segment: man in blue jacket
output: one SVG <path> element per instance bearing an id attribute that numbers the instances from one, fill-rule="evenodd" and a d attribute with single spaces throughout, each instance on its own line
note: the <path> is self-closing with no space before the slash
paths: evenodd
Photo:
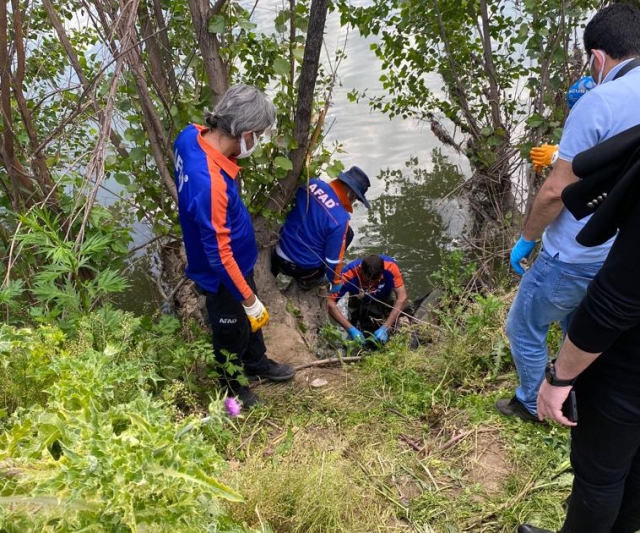
<path id="1" fill-rule="evenodd" d="M 272 255 L 272 272 L 275 276 L 280 272 L 292 277 L 305 289 L 327 282 L 336 290 L 339 286 L 344 253 L 353 238 L 353 233 L 349 226 L 353 203 L 359 199 L 368 209 L 370 205 L 365 196 L 370 184 L 369 178 L 359 167 L 355 166 L 340 174 L 337 179 L 327 183 L 317 178 L 311 179 L 307 187 L 300 187 L 297 192 L 294 206 L 282 228 L 279 241 Z"/>
<path id="2" fill-rule="evenodd" d="M 175 175 L 179 199 L 179 215 L 187 257 L 186 274 L 206 297 L 206 305 L 213 333 L 213 345 L 222 383 L 248 407 L 258 402 L 258 397 L 237 379 L 233 367 L 242 368 L 247 376 L 280 381 L 291 379 L 295 372 L 291 366 L 277 363 L 268 358 L 261 330 L 268 322 L 268 312 L 257 297 L 253 274 L 258 252 L 250 215 L 240 196 L 236 179 L 240 169 L 235 160 L 250 156 L 259 143 L 259 137 L 275 122 L 275 107 L 259 90 L 245 85 L 236 85 L 228 90 L 211 113 L 206 114 L 206 126 L 190 125 L 181 132 L 175 142 Z"/>

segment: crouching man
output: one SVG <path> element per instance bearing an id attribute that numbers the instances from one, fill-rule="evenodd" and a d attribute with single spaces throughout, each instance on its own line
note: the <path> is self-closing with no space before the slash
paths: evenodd
<path id="1" fill-rule="evenodd" d="M 346 330 L 351 339 L 361 344 L 365 343 L 365 334 L 373 335 L 376 342 L 384 344 L 388 341 L 390 333 L 395 329 L 399 317 L 407 303 L 407 295 L 401 272 L 394 259 L 385 255 L 370 255 L 362 259 L 358 259 L 348 264 L 342 273 L 340 289 L 329 297 L 328 310 L 331 317 Z M 337 302 L 347 294 L 349 295 L 348 318 L 339 310 Z"/>

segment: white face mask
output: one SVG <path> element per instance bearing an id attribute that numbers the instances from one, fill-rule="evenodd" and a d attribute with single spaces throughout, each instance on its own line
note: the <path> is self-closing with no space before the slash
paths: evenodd
<path id="1" fill-rule="evenodd" d="M 259 143 L 259 139 L 254 131 L 252 132 L 253 138 L 253 146 L 249 149 L 248 149 L 245 141 L 244 134 L 241 135 L 240 144 L 240 154 L 236 156 L 236 159 L 241 159 L 248 158 L 254 151 L 258 147 Z"/>
<path id="2" fill-rule="evenodd" d="M 603 73 L 605 65 L 605 59 L 604 55 L 600 51 L 601 57 L 601 65 L 600 70 L 598 74 L 597 80 L 594 80 L 597 85 L 601 84 L 603 80 Z M 592 52 L 589 65 L 589 70 L 591 71 L 594 60 L 595 55 L 595 51 L 592 51 Z"/>

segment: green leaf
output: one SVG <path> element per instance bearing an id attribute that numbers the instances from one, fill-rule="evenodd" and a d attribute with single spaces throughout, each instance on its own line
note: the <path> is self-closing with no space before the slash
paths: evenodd
<path id="1" fill-rule="evenodd" d="M 206 475 L 201 469 L 195 468 L 194 475 L 183 473 L 170 468 L 150 468 L 149 471 L 154 474 L 159 474 L 168 477 L 179 479 L 187 484 L 195 485 L 199 485 L 210 491 L 220 497 L 233 502 L 244 502 L 244 498 L 239 493 L 210 476 Z"/>
<path id="2" fill-rule="evenodd" d="M 242 29 L 247 31 L 252 29 L 256 27 L 257 25 L 249 20 L 250 19 L 240 19 L 237 21 L 237 25 Z"/>
<path id="3" fill-rule="evenodd" d="M 290 65 L 288 61 L 280 57 L 279 57 L 274 61 L 273 68 L 276 73 L 281 75 L 285 75 L 289 74 L 290 70 Z"/>
<path id="4" fill-rule="evenodd" d="M 542 116 L 538 114 L 534 114 L 527 119 L 526 122 L 527 125 L 533 128 L 535 128 L 539 126 L 544 123 L 545 120 Z"/>
<path id="5" fill-rule="evenodd" d="M 208 27 L 208 31 L 215 34 L 224 32 L 226 23 L 226 18 L 222 15 L 213 15 L 209 20 Z"/>
<path id="6" fill-rule="evenodd" d="M 129 153 L 130 158 L 134 161 L 144 160 L 146 153 L 142 148 L 137 147 L 132 149 Z"/>
<path id="7" fill-rule="evenodd" d="M 286 157 L 282 156 L 277 156 L 274 160 L 274 164 L 279 168 L 289 171 L 293 169 L 293 165 L 291 161 L 291 160 Z"/>

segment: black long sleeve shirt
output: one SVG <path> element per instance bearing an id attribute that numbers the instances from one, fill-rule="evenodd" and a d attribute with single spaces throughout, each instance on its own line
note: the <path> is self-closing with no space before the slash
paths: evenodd
<path id="1" fill-rule="evenodd" d="M 602 384 L 607 384 L 614 395 L 640 401 L 640 200 L 640 196 L 629 200 L 637 204 L 631 208 L 605 263 L 590 285 L 585 298 L 579 307 L 569 327 L 568 336 L 579 349 L 591 353 L 603 352 L 601 356 L 582 373 L 581 380 L 596 380 Z M 632 402 L 640 410 L 640 403 Z"/>

